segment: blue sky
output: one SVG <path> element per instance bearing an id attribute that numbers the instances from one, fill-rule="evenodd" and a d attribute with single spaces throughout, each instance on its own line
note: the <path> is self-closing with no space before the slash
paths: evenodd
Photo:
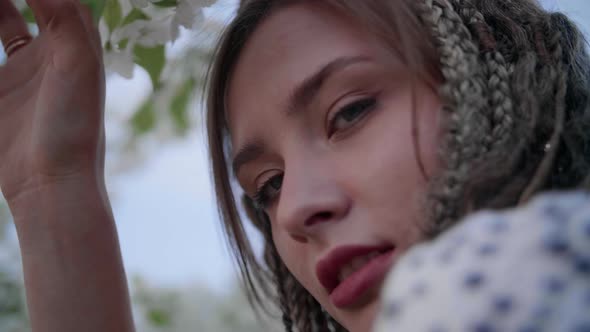
<path id="1" fill-rule="evenodd" d="M 116 197 L 113 201 L 113 207 L 118 226 L 124 259 L 129 274 L 138 273 L 155 281 L 168 284 L 202 282 L 221 290 L 232 277 L 232 267 L 230 259 L 225 250 L 215 212 L 203 143 L 201 135 L 196 134 L 181 142 L 173 143 L 155 151 L 145 166 L 117 180 L 113 187 Z"/>
<path id="2" fill-rule="evenodd" d="M 215 208 L 212 192 L 203 133 L 196 130 L 186 139 L 151 146 L 146 162 L 136 169 L 108 178 L 109 188 L 112 192 L 112 205 L 118 228 L 124 262 L 130 278 L 137 274 L 157 284 L 176 286 L 193 283 L 201 283 L 221 291 L 234 279 L 233 265 L 225 247 Z M 136 68 L 133 80 L 128 80 L 115 76 L 110 78 L 107 87 L 107 108 L 119 112 L 133 109 L 149 91 L 150 81 L 146 73 Z"/>

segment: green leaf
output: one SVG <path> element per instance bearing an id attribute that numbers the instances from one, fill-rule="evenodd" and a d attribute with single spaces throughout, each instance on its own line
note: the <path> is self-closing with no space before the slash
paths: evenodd
<path id="1" fill-rule="evenodd" d="M 148 317 L 150 322 L 154 325 L 158 327 L 161 327 L 169 325 L 171 321 L 171 319 L 170 314 L 160 310 L 150 310 L 148 313 Z"/>
<path id="2" fill-rule="evenodd" d="M 139 9 L 135 8 L 133 8 L 126 16 L 123 20 L 121 26 L 124 26 L 138 20 L 150 20 L 149 16 Z"/>
<path id="3" fill-rule="evenodd" d="M 167 8 L 172 7 L 176 7 L 178 4 L 178 0 L 160 0 L 162 1 L 153 2 L 153 5 L 160 7 L 165 7 Z"/>
<path id="4" fill-rule="evenodd" d="M 131 125 L 135 134 L 140 135 L 146 134 L 154 128 L 156 123 L 156 116 L 152 100 L 150 99 L 144 103 L 142 107 L 135 113 L 131 119 Z"/>
<path id="5" fill-rule="evenodd" d="M 104 20 L 111 33 L 122 21 L 123 17 L 122 10 L 120 5 L 119 0 L 106 0 L 106 6 L 104 9 Z"/>
<path id="6" fill-rule="evenodd" d="M 32 10 L 27 6 L 21 11 L 21 15 L 22 15 L 26 22 L 31 23 L 35 23 L 36 21 Z"/>
<path id="7" fill-rule="evenodd" d="M 126 38 L 122 40 L 118 43 L 118 45 L 117 46 L 119 50 L 126 49 L 127 46 L 129 42 L 129 40 L 130 39 Z"/>
<path id="8" fill-rule="evenodd" d="M 142 67 L 147 71 L 151 78 L 154 90 L 160 86 L 160 78 L 161 74 L 166 62 L 165 49 L 163 45 L 152 47 L 145 47 L 137 44 L 134 48 L 135 63 Z"/>
<path id="9" fill-rule="evenodd" d="M 180 134 L 184 134 L 189 128 L 189 122 L 188 111 L 189 103 L 191 100 L 196 86 L 196 82 L 192 77 L 183 84 L 178 92 L 172 100 L 171 105 L 170 112 L 174 123 L 176 128 Z"/>
<path id="10" fill-rule="evenodd" d="M 86 5 L 90 8 L 94 18 L 95 22 L 98 22 L 103 14 L 105 7 L 106 1 L 108 0 L 81 0 L 82 3 Z"/>

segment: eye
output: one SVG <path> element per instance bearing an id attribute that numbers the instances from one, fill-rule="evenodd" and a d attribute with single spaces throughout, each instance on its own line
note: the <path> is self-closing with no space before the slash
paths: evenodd
<path id="1" fill-rule="evenodd" d="M 377 102 L 376 98 L 371 97 L 371 98 L 362 99 L 351 103 L 344 107 L 338 112 L 329 120 L 328 131 L 328 136 L 331 137 L 335 133 L 341 130 L 344 130 L 353 125 L 365 115 L 372 110 L 377 106 Z"/>
<path id="2" fill-rule="evenodd" d="M 280 174 L 272 177 L 265 181 L 258 189 L 253 198 L 254 201 L 259 208 L 267 208 L 278 195 L 282 186 L 283 176 L 284 175 Z"/>

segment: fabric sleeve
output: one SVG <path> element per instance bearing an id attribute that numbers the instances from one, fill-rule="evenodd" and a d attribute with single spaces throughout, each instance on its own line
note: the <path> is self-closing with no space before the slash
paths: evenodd
<path id="1" fill-rule="evenodd" d="M 397 262 L 384 285 L 380 312 L 375 323 L 374 332 L 406 331 L 417 332 L 472 331 L 476 332 L 503 331 L 536 332 L 541 331 L 590 332 L 590 194 L 582 192 L 543 194 L 524 207 L 504 212 L 482 212 L 469 217 L 434 240 L 415 246 Z"/>

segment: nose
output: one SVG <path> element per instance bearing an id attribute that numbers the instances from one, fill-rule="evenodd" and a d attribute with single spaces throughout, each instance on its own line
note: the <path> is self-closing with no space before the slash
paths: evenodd
<path id="1" fill-rule="evenodd" d="M 339 183 L 335 172 L 315 167 L 300 167 L 296 170 L 285 172 L 277 212 L 277 224 L 295 240 L 300 242 L 304 242 L 321 237 L 328 227 L 320 227 L 320 224 L 338 222 L 348 213 L 352 201 Z"/>

